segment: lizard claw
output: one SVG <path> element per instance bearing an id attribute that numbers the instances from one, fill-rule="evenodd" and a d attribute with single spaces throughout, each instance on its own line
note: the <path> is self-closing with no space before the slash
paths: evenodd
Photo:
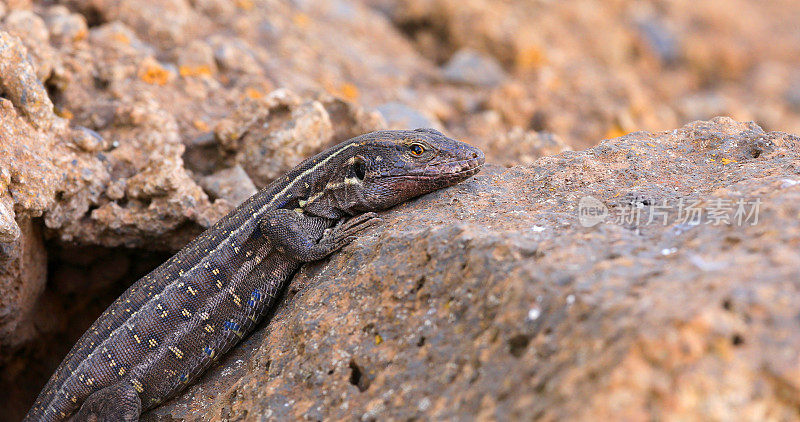
<path id="1" fill-rule="evenodd" d="M 377 224 L 382 221 L 375 212 L 368 212 L 354 217 L 325 233 L 322 238 L 327 238 L 327 241 L 337 245 L 337 250 L 350 243 L 357 238 L 356 234 L 364 230 Z"/>
<path id="2" fill-rule="evenodd" d="M 367 212 L 354 217 L 348 220 L 339 227 L 337 231 L 343 235 L 353 235 L 382 221 L 375 212 Z"/>

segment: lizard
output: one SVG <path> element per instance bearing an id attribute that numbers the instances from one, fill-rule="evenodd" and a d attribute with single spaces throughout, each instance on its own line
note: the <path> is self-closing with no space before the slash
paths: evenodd
<path id="1" fill-rule="evenodd" d="M 323 259 L 353 241 L 358 233 L 381 222 L 377 213 L 410 199 L 455 184 L 479 172 L 484 162 L 484 155 L 479 149 L 448 137 L 433 129 L 377 131 L 354 137 L 301 162 L 297 167 L 270 183 L 186 245 L 182 250 L 132 285 L 104 311 L 76 343 L 44 387 L 24 421 L 138 421 L 142 412 L 159 405 L 195 381 L 205 370 L 255 328 L 276 303 L 280 290 L 304 263 Z"/>

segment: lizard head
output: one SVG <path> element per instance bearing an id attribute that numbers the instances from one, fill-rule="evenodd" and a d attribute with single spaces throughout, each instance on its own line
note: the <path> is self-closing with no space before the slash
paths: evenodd
<path id="1" fill-rule="evenodd" d="M 462 142 L 454 140 L 433 129 L 418 129 L 399 131 L 380 131 L 367 134 L 358 139 L 359 145 L 344 163 L 339 175 L 349 187 L 347 198 L 339 198 L 342 209 L 352 213 L 366 211 L 385 209 L 403 202 L 411 198 L 453 185 L 477 173 L 484 163 L 485 159 L 481 150 Z"/>

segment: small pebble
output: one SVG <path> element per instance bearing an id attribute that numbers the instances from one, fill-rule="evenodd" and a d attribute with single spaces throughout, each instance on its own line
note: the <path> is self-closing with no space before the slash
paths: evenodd
<path id="1" fill-rule="evenodd" d="M 399 102 L 389 102 L 378 106 L 376 109 L 382 116 L 386 122 L 389 128 L 403 129 L 408 128 L 429 128 L 437 126 L 433 121 L 421 113 L 419 111 Z"/>
<path id="2" fill-rule="evenodd" d="M 451 82 L 488 87 L 493 87 L 502 83 L 506 78 L 506 73 L 500 65 L 493 57 L 468 49 L 461 49 L 450 60 L 445 67 L 443 71 L 445 79 Z"/>
<path id="3" fill-rule="evenodd" d="M 72 133 L 72 140 L 74 144 L 83 150 L 89 152 L 98 152 L 107 149 L 109 145 L 107 141 L 98 133 L 90 129 L 83 127 L 76 127 Z"/>
<path id="4" fill-rule="evenodd" d="M 211 175 L 204 177 L 201 181 L 202 186 L 214 197 L 225 199 L 235 206 L 240 204 L 257 192 L 255 185 L 241 166 L 237 165 L 231 168 L 221 170 Z"/>

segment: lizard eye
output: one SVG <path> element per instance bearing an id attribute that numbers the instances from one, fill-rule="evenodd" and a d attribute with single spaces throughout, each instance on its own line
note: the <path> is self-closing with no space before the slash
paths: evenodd
<path id="1" fill-rule="evenodd" d="M 421 144 L 415 143 L 409 147 L 410 151 L 411 154 L 415 156 L 419 156 L 423 154 L 425 150 L 425 149 Z"/>
<path id="2" fill-rule="evenodd" d="M 353 172 L 356 177 L 360 180 L 364 180 L 364 179 L 366 175 L 366 166 L 363 160 L 359 158 L 357 158 L 353 164 Z"/>

